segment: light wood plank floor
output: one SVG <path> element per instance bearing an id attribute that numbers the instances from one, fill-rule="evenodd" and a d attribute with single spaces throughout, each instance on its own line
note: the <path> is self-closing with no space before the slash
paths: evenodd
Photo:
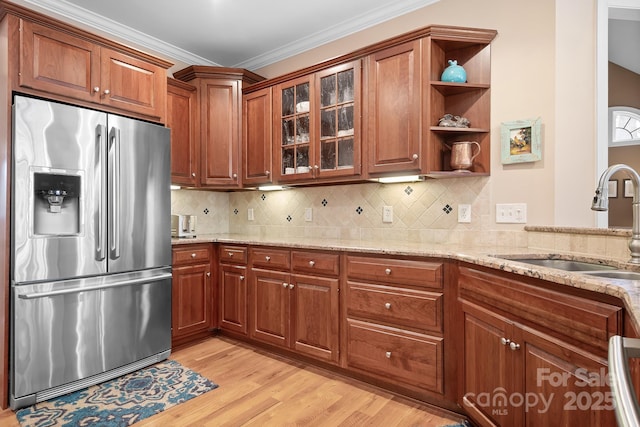
<path id="1" fill-rule="evenodd" d="M 292 426 L 404 426 L 437 427 L 455 424 L 461 421 L 446 412 L 399 397 L 362 383 L 337 376 L 320 369 L 278 357 L 227 338 L 213 338 L 177 351 L 170 357 L 218 384 L 219 388 L 140 422 L 136 426 Z M 17 419 L 11 410 L 0 411 L 0 426 L 19 427 Z"/>

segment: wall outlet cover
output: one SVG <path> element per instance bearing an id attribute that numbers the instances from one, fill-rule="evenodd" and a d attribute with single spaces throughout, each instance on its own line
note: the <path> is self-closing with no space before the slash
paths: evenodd
<path id="1" fill-rule="evenodd" d="M 393 207 L 391 206 L 383 206 L 382 222 L 385 223 L 392 223 L 393 221 Z"/>

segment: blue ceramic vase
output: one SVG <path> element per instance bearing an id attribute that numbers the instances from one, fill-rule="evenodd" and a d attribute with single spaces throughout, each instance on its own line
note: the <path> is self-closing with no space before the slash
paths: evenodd
<path id="1" fill-rule="evenodd" d="M 457 60 L 449 60 L 448 62 L 450 65 L 443 72 L 441 77 L 441 81 L 446 82 L 452 82 L 463 83 L 467 81 L 466 72 L 462 66 L 457 65 Z"/>

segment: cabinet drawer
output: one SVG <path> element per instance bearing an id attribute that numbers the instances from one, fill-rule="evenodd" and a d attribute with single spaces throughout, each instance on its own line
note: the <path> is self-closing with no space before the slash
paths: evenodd
<path id="1" fill-rule="evenodd" d="M 394 382 L 401 382 L 431 390 L 439 393 L 443 393 L 443 361 L 442 357 L 443 349 L 443 338 L 435 337 L 350 319 L 347 323 L 347 361 L 348 367 L 361 369 Z"/>
<path id="2" fill-rule="evenodd" d="M 220 262 L 246 265 L 248 258 L 248 252 L 247 248 L 243 246 L 227 245 L 219 245 L 219 260 Z"/>
<path id="3" fill-rule="evenodd" d="M 289 270 L 291 265 L 290 258 L 290 252 L 287 250 L 264 248 L 251 248 L 251 262 L 253 267 L 257 267 L 273 269 Z"/>
<path id="4" fill-rule="evenodd" d="M 210 262 L 210 244 L 203 244 L 201 245 L 191 245 L 184 247 L 178 247 L 174 246 L 172 249 L 172 261 L 173 265 L 180 265 L 206 262 Z"/>
<path id="5" fill-rule="evenodd" d="M 291 260 L 293 271 L 296 272 L 310 273 L 335 276 L 339 275 L 339 255 L 317 252 L 297 251 L 293 251 L 291 255 Z"/>
<path id="6" fill-rule="evenodd" d="M 367 257 L 347 256 L 347 274 L 349 278 L 361 279 L 396 284 L 404 284 L 436 288 L 442 288 L 443 268 L 442 263 L 395 259 Z"/>
<path id="7" fill-rule="evenodd" d="M 442 332 L 442 316 L 443 294 L 439 292 L 432 292 L 388 286 L 348 282 L 347 284 L 346 303 L 348 316 L 355 316 L 366 317 L 374 320 L 404 326 Z"/>

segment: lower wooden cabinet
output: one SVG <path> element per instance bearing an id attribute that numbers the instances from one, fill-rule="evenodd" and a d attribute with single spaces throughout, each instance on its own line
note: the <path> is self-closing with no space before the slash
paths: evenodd
<path id="1" fill-rule="evenodd" d="M 620 332 L 622 317 L 620 307 L 534 287 L 503 276 L 462 267 L 459 282 L 462 301 L 464 348 L 462 357 L 463 393 L 459 402 L 480 426 L 616 426 L 615 416 L 609 384 L 605 346 L 609 335 Z M 510 295 L 528 295 L 526 299 L 512 300 L 513 311 L 502 305 L 503 297 Z M 554 323 L 548 326 L 531 322 L 534 316 L 551 319 Z M 523 311 L 516 308 L 519 303 L 527 305 Z"/>
<path id="2" fill-rule="evenodd" d="M 424 390 L 440 395 L 444 394 L 443 266 L 441 262 L 348 255 L 346 259 L 347 279 L 343 301 L 344 348 L 343 365 L 348 369 L 369 375 L 400 386 Z"/>
<path id="3" fill-rule="evenodd" d="M 172 311 L 172 346 L 177 346 L 210 334 L 215 326 L 214 316 L 211 250 L 211 244 L 195 244 L 193 245 L 177 245 L 173 247 Z"/>
<path id="4" fill-rule="evenodd" d="M 220 268 L 219 283 L 219 326 L 221 330 L 229 331 L 243 335 L 247 335 L 248 331 L 247 304 L 247 280 L 246 276 L 247 270 L 246 266 L 247 260 L 247 248 L 243 246 L 233 245 L 219 245 L 219 252 Z"/>
<path id="5" fill-rule="evenodd" d="M 322 253 L 308 252 L 292 254 L 288 251 L 266 248 L 252 249 L 250 257 L 252 264 L 250 286 L 251 327 L 250 334 L 252 338 L 263 342 L 293 350 L 299 354 L 334 363 L 339 361 L 339 277 L 319 277 L 306 274 L 295 274 L 296 269 L 311 268 L 316 265 L 337 273 L 339 256 L 333 255 L 335 266 L 327 267 L 326 258 Z M 296 264 L 296 260 L 305 260 L 304 266 Z M 274 270 L 265 269 L 267 265 L 271 266 Z M 295 263 L 291 269 L 291 258 Z"/>

